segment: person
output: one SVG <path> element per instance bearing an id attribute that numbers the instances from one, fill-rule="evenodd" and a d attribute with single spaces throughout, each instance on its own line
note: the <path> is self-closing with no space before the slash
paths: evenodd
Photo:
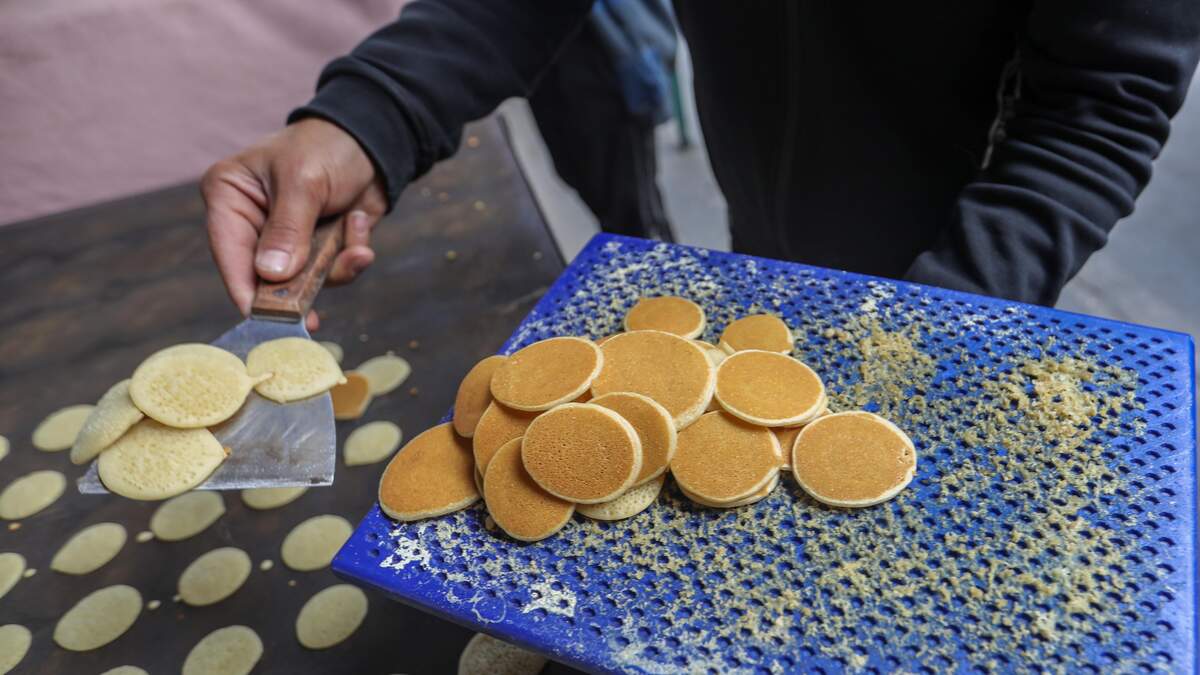
<path id="1" fill-rule="evenodd" d="M 1117 220 L 1131 212 L 1184 97 L 1199 56 L 1200 4 L 1190 0 L 992 1 L 939 5 L 743 1 L 675 2 L 676 15 L 691 52 L 698 109 L 714 172 L 728 204 L 733 248 L 738 251 L 896 278 L 1049 305 L 1090 254 L 1099 249 Z M 396 20 L 323 69 L 314 99 L 291 113 L 285 129 L 208 170 L 202 184 L 214 257 L 233 300 L 247 311 L 256 274 L 274 282 L 294 276 L 307 255 L 310 232 L 319 215 L 346 213 L 347 246 L 334 263 L 333 281 L 347 281 L 372 261 L 368 231 L 409 182 L 456 149 L 463 124 L 484 115 L 509 96 L 527 96 L 590 11 L 591 0 L 414 0 Z"/>

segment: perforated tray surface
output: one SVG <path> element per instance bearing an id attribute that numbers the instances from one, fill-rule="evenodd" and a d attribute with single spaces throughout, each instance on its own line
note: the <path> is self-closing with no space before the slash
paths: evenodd
<path id="1" fill-rule="evenodd" d="M 727 511 L 694 506 L 669 481 L 655 506 L 629 520 L 605 524 L 577 516 L 560 534 L 536 544 L 518 544 L 488 529 L 482 505 L 439 519 L 399 525 L 372 509 L 334 561 L 335 571 L 426 610 L 590 671 L 664 673 L 895 671 L 1192 671 L 1195 659 L 1195 421 L 1192 341 L 1185 335 L 904 283 L 736 255 L 600 235 L 576 258 L 502 349 L 505 354 L 540 339 L 560 335 L 602 336 L 619 331 L 624 312 L 642 295 L 674 294 L 695 299 L 708 313 L 705 339 L 713 341 L 732 318 L 763 311 L 781 315 L 797 334 L 795 353 L 826 379 L 833 410 L 864 408 L 885 415 L 911 434 L 919 454 L 913 485 L 887 504 L 860 510 L 830 509 L 806 497 L 789 477 L 760 504 Z"/>

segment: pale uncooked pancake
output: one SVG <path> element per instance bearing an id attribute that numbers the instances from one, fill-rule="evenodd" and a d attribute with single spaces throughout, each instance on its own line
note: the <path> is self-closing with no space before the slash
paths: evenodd
<path id="1" fill-rule="evenodd" d="M 18 553 L 12 552 L 0 553 L 0 598 L 4 597 L 15 585 L 21 579 L 26 567 L 26 562 L 23 556 Z"/>
<path id="2" fill-rule="evenodd" d="M 672 474 L 682 488 L 704 500 L 715 503 L 728 503 L 746 498 L 762 488 L 777 474 L 780 463 L 777 438 L 767 429 L 750 425 L 726 413 L 715 412 L 705 414 L 694 424 L 680 432 L 677 451 L 671 465 Z"/>
<path id="3" fill-rule="evenodd" d="M 132 376 L 129 393 L 134 404 L 149 417 L 165 425 L 180 428 L 195 428 L 213 426 L 231 417 L 240 409 L 251 389 L 257 382 L 248 375 L 245 364 L 232 353 L 207 344 L 189 343 L 166 348 L 152 355 L 140 364 Z"/>
<path id="4" fill-rule="evenodd" d="M 87 651 L 101 647 L 117 639 L 131 627 L 142 611 L 142 597 L 135 588 L 125 585 L 113 585 L 98 590 L 83 598 L 61 617 L 54 629 L 53 639 L 59 646 L 72 651 Z"/>
<path id="5" fill-rule="evenodd" d="M 481 417 L 472 440 L 474 460 L 480 471 L 486 472 L 487 465 L 495 452 L 504 444 L 523 435 L 531 422 L 540 413 L 529 413 L 513 410 L 493 401 Z"/>
<path id="6" fill-rule="evenodd" d="M 283 403 L 306 399 L 326 392 L 346 380 L 334 357 L 320 345 L 310 339 L 299 337 L 286 337 L 260 343 L 249 352 L 246 359 L 246 369 L 251 378 L 262 379 L 255 385 L 255 391 L 262 396 L 276 402 Z"/>
<path id="7" fill-rule="evenodd" d="M 290 568 L 297 571 L 309 571 L 323 568 L 328 566 L 336 553 L 353 532 L 351 524 L 342 517 L 334 515 L 319 515 L 308 519 L 294 527 L 284 539 L 281 549 L 281 560 Z"/>
<path id="8" fill-rule="evenodd" d="M 215 630 L 197 643 L 189 653 L 182 667 L 182 675 L 249 675 L 263 654 L 263 643 L 254 630 L 246 626 L 234 625 Z"/>
<path id="9" fill-rule="evenodd" d="M 864 507 L 884 502 L 897 494 L 912 481 L 916 466 L 916 453 L 914 445 L 904 432 L 880 416 L 862 410 L 826 415 L 807 425 L 796 438 L 792 456 L 793 473 L 800 486 L 816 500 L 835 506 L 850 507 Z"/>
<path id="10" fill-rule="evenodd" d="M 347 466 L 355 466 L 376 463 L 388 458 L 399 446 L 402 439 L 402 432 L 399 426 L 389 421 L 374 421 L 356 429 L 348 436 L 343 448 L 344 461 Z"/>
<path id="11" fill-rule="evenodd" d="M 27 653 L 32 641 L 32 634 L 26 627 L 16 624 L 0 625 L 0 675 L 6 675 L 18 666 Z"/>
<path id="12" fill-rule="evenodd" d="M 723 332 L 718 345 L 728 354 L 747 349 L 762 350 L 785 354 L 791 352 L 794 340 L 789 328 L 782 320 L 772 315 L 760 314 L 741 318 L 730 323 Z"/>
<path id="13" fill-rule="evenodd" d="M 460 656 L 458 667 L 458 675 L 538 675 L 546 665 L 547 659 L 539 654 L 517 647 L 482 633 L 477 633 L 470 640 Z"/>
<path id="14" fill-rule="evenodd" d="M 123 665 L 104 672 L 100 675 L 148 675 L 147 671 L 135 666 Z"/>
<path id="15" fill-rule="evenodd" d="M 292 502 L 306 492 L 308 488 L 302 486 L 298 487 L 262 488 L 245 489 L 241 491 L 242 500 L 248 507 L 258 510 L 267 510 L 281 507 Z"/>
<path id="16" fill-rule="evenodd" d="M 82 529 L 65 542 L 51 560 L 50 567 L 55 571 L 75 575 L 87 574 L 103 566 L 118 554 L 128 539 L 126 530 L 121 524 L 110 522 L 101 522 Z"/>
<path id="17" fill-rule="evenodd" d="M 594 519 L 611 521 L 625 519 L 638 514 L 653 504 L 661 490 L 665 480 L 665 474 L 661 474 L 645 483 L 631 488 L 617 498 L 606 502 L 595 504 L 578 504 L 576 510 L 583 515 Z"/>
<path id="18" fill-rule="evenodd" d="M 681 487 L 681 492 L 692 501 L 698 504 L 713 508 L 734 508 L 749 505 L 758 502 L 770 495 L 778 485 L 781 475 L 777 472 L 774 477 L 766 486 L 745 498 L 731 502 L 719 503 L 709 501 L 691 493 Z"/>
<path id="19" fill-rule="evenodd" d="M 693 340 L 693 342 L 702 349 L 714 367 L 718 367 L 727 358 L 728 354 L 719 347 L 710 343 L 700 340 Z"/>
<path id="20" fill-rule="evenodd" d="M 368 600 L 366 594 L 356 586 L 345 584 L 338 584 L 327 588 L 313 595 L 300 610 L 296 620 L 296 636 L 301 645 L 310 649 L 326 649 L 342 642 L 348 638 L 358 629 L 366 615 L 368 608 Z"/>
<path id="21" fill-rule="evenodd" d="M 34 515 L 54 503 L 65 492 L 66 480 L 62 473 L 51 470 L 38 470 L 30 473 L 11 482 L 0 494 L 0 518 L 8 520 L 19 520 Z"/>
<path id="22" fill-rule="evenodd" d="M 726 411 L 752 424 L 774 427 L 803 425 L 814 419 L 824 406 L 826 401 L 824 385 L 819 377 L 811 368 L 790 356 L 759 350 L 742 350 L 728 357 L 718 369 L 715 397 Z"/>
<path id="23" fill-rule="evenodd" d="M 73 463 L 79 465 L 89 462 L 98 454 L 113 443 L 144 417 L 143 413 L 134 405 L 129 395 L 130 380 L 126 379 L 114 385 L 103 395 L 82 426 L 71 449 L 70 458 Z"/>
<path id="24" fill-rule="evenodd" d="M 507 356 L 495 355 L 485 358 L 472 367 L 459 385 L 455 398 L 453 423 L 455 431 L 465 438 L 472 438 L 482 416 L 493 400 L 490 387 L 493 374 L 502 365 L 507 362 Z"/>
<path id="25" fill-rule="evenodd" d="M 44 451 L 51 452 L 64 450 L 72 446 L 85 422 L 96 406 L 87 404 L 64 407 L 50 414 L 35 429 L 32 436 L 32 442 L 35 448 Z"/>
<path id="26" fill-rule="evenodd" d="M 354 371 L 345 373 L 345 382 L 334 386 L 330 391 L 335 420 L 352 420 L 360 418 L 365 412 L 373 398 L 370 392 L 370 384 L 366 377 Z"/>
<path id="27" fill-rule="evenodd" d="M 218 519 L 225 513 L 225 506 L 220 491 L 195 491 L 180 495 L 161 504 L 152 515 L 149 526 L 154 536 L 163 541 L 177 541 L 189 538 L 203 531 Z"/>
<path id="28" fill-rule="evenodd" d="M 545 490 L 561 498 L 577 503 L 599 503 L 614 499 L 630 487 L 640 472 L 642 464 L 641 442 L 636 431 L 630 423 L 611 409 L 596 405 L 568 403 L 559 406 L 539 416 L 526 431 L 522 441 L 522 460 L 531 477 Z"/>
<path id="29" fill-rule="evenodd" d="M 340 344 L 330 341 L 321 341 L 317 343 L 328 352 L 338 364 L 342 363 L 344 356 L 344 351 Z"/>
<path id="30" fill-rule="evenodd" d="M 600 371 L 604 360 L 600 349 L 591 340 L 575 337 L 557 337 L 539 341 L 525 347 L 513 354 L 494 371 L 490 385 L 493 398 L 512 409 L 526 411 L 544 411 L 562 403 L 573 401 L 585 392 Z"/>
<path id="31" fill-rule="evenodd" d="M 108 490 L 131 499 L 144 500 L 159 500 L 181 494 L 203 483 L 226 458 L 227 452 L 208 429 L 179 429 L 166 426 L 145 418 L 99 456 L 97 464 L 99 478 Z"/>
<path id="32" fill-rule="evenodd" d="M 523 541 L 535 541 L 543 539 L 559 531 L 570 519 L 575 509 L 574 503 L 559 498 L 545 491 L 530 477 L 523 464 L 521 456 L 522 439 L 514 439 L 503 446 L 495 453 L 484 477 L 484 496 L 488 512 L 497 525 L 512 538 Z"/>
<path id="33" fill-rule="evenodd" d="M 615 336 L 603 344 L 604 366 L 592 385 L 592 394 L 596 397 L 615 392 L 632 392 L 646 395 L 660 404 L 671 414 L 677 430 L 684 428 L 693 422 L 701 415 L 711 399 L 715 383 L 715 369 L 700 347 L 690 340 L 660 331 L 636 331 Z"/>
<path id="34" fill-rule="evenodd" d="M 239 589 L 248 577 L 252 567 L 250 558 L 243 550 L 232 547 L 225 547 L 212 550 L 196 558 L 181 574 L 178 581 L 178 593 L 182 601 L 193 606 L 205 606 L 217 603 L 231 595 Z"/>
<path id="35" fill-rule="evenodd" d="M 694 338 L 702 333 L 706 324 L 704 311 L 699 305 L 687 299 L 674 296 L 643 297 L 629 310 L 624 319 L 624 327 L 626 331 L 646 330 L 658 330 L 674 334 L 686 338 Z"/>
<path id="36" fill-rule="evenodd" d="M 411 365 L 404 359 L 389 352 L 387 354 L 371 358 L 355 369 L 358 373 L 366 377 L 370 386 L 370 391 L 373 396 L 380 396 L 389 393 L 401 385 L 411 374 Z"/>
<path id="37" fill-rule="evenodd" d="M 474 461 L 469 441 L 457 435 L 450 424 L 441 424 L 421 433 L 404 446 L 392 459 L 380 480 L 379 497 L 381 509 L 394 520 L 409 521 L 438 516 L 459 510 L 477 502 L 480 496 L 474 482 Z"/>
<path id="38" fill-rule="evenodd" d="M 677 444 L 677 434 L 670 414 L 658 403 L 646 396 L 630 392 L 616 392 L 592 399 L 591 403 L 613 410 L 631 424 L 639 437 L 642 453 L 642 466 L 633 483 L 634 487 L 643 484 L 664 473 L 674 455 Z"/>

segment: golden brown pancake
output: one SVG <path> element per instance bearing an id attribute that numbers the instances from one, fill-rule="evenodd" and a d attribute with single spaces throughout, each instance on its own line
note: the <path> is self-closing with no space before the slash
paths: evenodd
<path id="1" fill-rule="evenodd" d="M 369 382 L 366 377 L 354 371 L 344 373 L 346 382 L 334 386 L 330 391 L 335 420 L 354 420 L 359 418 L 364 414 L 372 399 L 369 386 Z"/>
<path id="2" fill-rule="evenodd" d="M 472 439 L 474 460 L 480 471 L 484 473 L 493 454 L 508 441 L 522 436 L 529 425 L 540 413 L 530 413 L 513 410 L 493 401 L 484 412 L 477 425 Z"/>
<path id="3" fill-rule="evenodd" d="M 813 419 L 825 404 L 825 390 L 820 378 L 806 365 L 790 356 L 758 350 L 747 350 L 734 353 L 718 367 L 715 397 L 726 411 L 750 423 L 770 427 L 803 425 Z"/>
<path id="4" fill-rule="evenodd" d="M 762 489 L 779 470 L 778 442 L 773 434 L 767 429 L 750 425 L 726 413 L 715 412 L 703 415 L 698 421 L 679 433 L 677 450 L 671 464 L 671 471 L 681 488 L 707 502 L 727 503 L 743 499 Z"/>
<path id="5" fill-rule="evenodd" d="M 821 417 L 804 427 L 796 438 L 792 454 L 793 473 L 799 485 L 815 499 L 834 506 L 861 507 L 882 503 L 897 494 L 912 480 L 916 465 L 915 447 L 905 433 L 885 419 L 869 412 L 854 411 L 831 414 Z"/>
<path id="6" fill-rule="evenodd" d="M 493 400 L 490 388 L 492 376 L 499 367 L 507 361 L 507 356 L 494 355 L 483 359 L 473 366 L 461 382 L 455 398 L 453 423 L 455 431 L 465 438 L 472 438 L 480 418 Z"/>
<path id="7" fill-rule="evenodd" d="M 537 541 L 558 532 L 570 519 L 575 509 L 574 503 L 559 498 L 545 491 L 530 476 L 522 464 L 521 439 L 515 439 L 507 443 L 496 452 L 484 475 L 484 498 L 489 513 L 498 526 L 510 536 L 521 541 Z"/>
<path id="8" fill-rule="evenodd" d="M 780 479 L 777 471 L 769 483 L 759 490 L 749 496 L 742 499 L 729 502 L 719 503 L 710 501 L 699 497 L 689 492 L 681 487 L 680 489 L 683 494 L 695 503 L 713 508 L 734 508 L 754 504 L 770 495 L 778 485 Z"/>
<path id="9" fill-rule="evenodd" d="M 600 405 L 571 403 L 561 405 L 541 415 L 531 423 L 522 440 L 522 460 L 531 477 L 544 489 L 557 497 L 578 503 L 598 503 L 614 499 L 630 487 L 641 470 L 642 462 L 641 442 L 634 427 L 616 412 Z"/>
<path id="10" fill-rule="evenodd" d="M 603 344 L 604 366 L 592 385 L 592 394 L 597 397 L 613 392 L 632 392 L 645 395 L 662 405 L 671 415 L 677 430 L 684 428 L 699 417 L 710 402 L 715 384 L 715 369 L 700 347 L 690 340 L 660 331 L 635 331 L 615 336 Z"/>
<path id="11" fill-rule="evenodd" d="M 633 426 L 641 442 L 642 454 L 642 467 L 634 481 L 634 486 L 643 484 L 664 473 L 668 467 L 677 447 L 677 434 L 670 414 L 659 404 L 649 397 L 631 392 L 616 392 L 592 399 L 592 403 L 612 410 L 620 415 Z"/>
<path id="12" fill-rule="evenodd" d="M 473 478 L 474 464 L 469 441 L 455 434 L 450 424 L 441 424 L 421 433 L 406 444 L 391 460 L 380 481 L 379 498 L 382 510 L 396 520 L 409 521 L 443 515 L 465 508 L 480 498 Z"/>
<path id="13" fill-rule="evenodd" d="M 658 330 L 674 334 L 686 338 L 694 338 L 703 332 L 705 325 L 705 315 L 703 309 L 697 304 L 684 298 L 672 296 L 643 297 L 629 310 L 624 319 L 624 327 L 626 331 L 646 330 Z"/>
<path id="14" fill-rule="evenodd" d="M 726 327 L 719 340 L 719 346 L 728 354 L 747 349 L 754 349 L 787 354 L 791 352 L 793 345 L 793 338 L 790 330 L 786 324 L 776 316 L 763 314 L 749 316 L 733 321 Z"/>
<path id="15" fill-rule="evenodd" d="M 599 372 L 603 363 L 603 356 L 599 348 L 590 340 L 574 337 L 556 337 L 534 343 L 516 352 L 492 374 L 491 391 L 496 400 L 513 409 L 525 411 L 544 411 L 556 405 L 574 400 L 586 391 Z"/>

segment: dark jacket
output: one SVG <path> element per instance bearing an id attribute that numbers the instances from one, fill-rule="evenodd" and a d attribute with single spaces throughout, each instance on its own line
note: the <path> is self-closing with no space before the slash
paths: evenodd
<path id="1" fill-rule="evenodd" d="M 692 53 L 697 100 L 711 162 L 728 203 L 735 250 L 1051 305 L 1090 254 L 1103 246 L 1116 220 L 1130 213 L 1169 132 L 1169 119 L 1181 105 L 1198 57 L 1200 3 L 1195 0 L 986 1 L 963 3 L 854 3 L 807 1 L 676 1 L 676 12 Z M 528 95 L 555 54 L 586 17 L 591 0 L 416 0 L 405 7 L 400 17 L 323 71 L 314 100 L 291 115 L 327 117 L 356 137 L 382 172 L 392 201 L 408 182 L 456 150 L 463 123 L 484 116 L 506 97 Z"/>

